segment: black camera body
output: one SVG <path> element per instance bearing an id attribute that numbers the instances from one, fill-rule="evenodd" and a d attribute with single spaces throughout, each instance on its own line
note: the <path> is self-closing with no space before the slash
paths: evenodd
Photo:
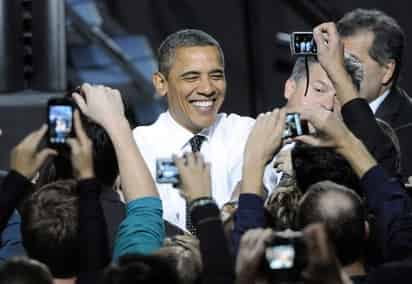
<path id="1" fill-rule="evenodd" d="M 312 55 L 312 56 L 317 54 L 317 46 L 313 36 L 313 32 L 293 32 L 291 35 L 290 46 L 292 55 L 299 56 L 308 56 Z"/>
<path id="2" fill-rule="evenodd" d="M 300 280 L 303 269 L 307 266 L 307 249 L 301 232 L 287 230 L 282 232 L 277 232 L 272 241 L 267 244 L 265 250 L 263 262 L 263 271 L 271 281 L 271 283 L 277 283 L 285 281 L 290 282 L 296 282 Z"/>
<path id="3" fill-rule="evenodd" d="M 62 149 L 67 148 L 67 139 L 70 137 L 75 137 L 74 124 L 74 112 L 76 107 L 74 102 L 72 99 L 65 97 L 61 98 L 55 98 L 49 99 L 47 106 L 47 120 L 48 128 L 47 137 L 48 145 L 53 148 L 58 149 Z"/>
<path id="4" fill-rule="evenodd" d="M 283 138 L 292 138 L 297 136 L 309 134 L 309 130 L 308 123 L 306 120 L 301 120 L 300 115 L 299 113 L 288 113 L 286 116 L 286 120 L 285 127 L 283 135 Z"/>
<path id="5" fill-rule="evenodd" d="M 156 160 L 156 183 L 171 184 L 175 185 L 179 184 L 180 180 L 179 172 L 174 162 L 171 158 L 160 158 Z"/>

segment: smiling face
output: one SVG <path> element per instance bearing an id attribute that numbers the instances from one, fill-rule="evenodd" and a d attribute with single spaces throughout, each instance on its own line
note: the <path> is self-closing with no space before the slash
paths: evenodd
<path id="1" fill-rule="evenodd" d="M 219 110 L 224 100 L 226 89 L 226 83 L 223 64 L 219 54 L 219 50 L 214 46 L 194 46 L 192 47 L 180 47 L 176 49 L 174 60 L 167 78 L 164 74 L 158 73 L 155 74 L 153 80 L 159 94 L 163 96 L 167 96 L 169 112 L 178 123 L 193 133 L 197 133 L 203 129 L 212 125 L 216 119 Z"/>
<path id="2" fill-rule="evenodd" d="M 298 108 L 304 105 L 317 105 L 329 110 L 333 110 L 336 104 L 335 97 L 336 92 L 334 87 L 328 76 L 319 63 L 310 63 L 309 67 L 310 77 L 309 88 L 305 97 L 306 83 L 306 76 L 295 80 L 291 79 L 287 80 L 285 87 L 285 97 L 288 101 L 287 106 L 294 108 Z"/>

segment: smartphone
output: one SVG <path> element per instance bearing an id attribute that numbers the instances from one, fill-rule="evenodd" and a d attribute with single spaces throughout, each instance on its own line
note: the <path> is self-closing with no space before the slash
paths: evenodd
<path id="1" fill-rule="evenodd" d="M 283 134 L 283 138 L 292 138 L 297 136 L 309 134 L 309 129 L 308 124 L 306 120 L 301 120 L 300 118 L 300 114 L 298 113 L 289 113 L 286 115 L 286 119 L 285 128 Z"/>
<path id="2" fill-rule="evenodd" d="M 156 160 L 156 182 L 159 183 L 169 183 L 175 185 L 177 185 L 180 181 L 178 169 L 175 164 L 173 160 L 170 158 L 160 158 Z"/>
<path id="3" fill-rule="evenodd" d="M 316 55 L 317 53 L 317 46 L 313 36 L 313 32 L 293 32 L 291 36 L 290 45 L 292 55 L 301 56 Z"/>
<path id="4" fill-rule="evenodd" d="M 53 98 L 48 101 L 47 109 L 48 139 L 48 144 L 55 148 L 64 147 L 67 142 L 67 138 L 74 137 L 74 115 L 75 105 L 73 101 L 69 98 Z"/>

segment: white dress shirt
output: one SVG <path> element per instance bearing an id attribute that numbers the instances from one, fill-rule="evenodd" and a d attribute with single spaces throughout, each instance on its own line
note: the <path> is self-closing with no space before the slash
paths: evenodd
<path id="1" fill-rule="evenodd" d="M 376 98 L 376 99 L 369 103 L 369 105 L 373 113 L 376 114 L 376 112 L 379 107 L 383 102 L 385 99 L 389 94 L 390 90 L 387 90 L 383 95 Z"/>
<path id="2" fill-rule="evenodd" d="M 254 124 L 254 119 L 233 114 L 228 115 L 221 112 L 212 126 L 198 133 L 205 136 L 206 138 L 201 147 L 201 151 L 206 161 L 211 163 L 212 191 L 212 195 L 220 208 L 230 200 L 233 191 L 237 184 L 241 179 L 241 175 L 244 149 L 248 136 Z M 168 111 L 161 114 L 154 124 L 147 126 L 140 126 L 134 129 L 133 134 L 136 142 L 154 179 L 156 175 L 156 159 L 161 158 L 171 158 L 172 154 L 182 155 L 185 152 L 191 152 L 189 140 L 195 135 L 177 123 L 172 117 Z M 163 203 L 163 218 L 183 229 L 185 228 L 186 223 L 185 201 L 179 193 L 179 190 L 174 188 L 169 184 L 156 184 Z"/>

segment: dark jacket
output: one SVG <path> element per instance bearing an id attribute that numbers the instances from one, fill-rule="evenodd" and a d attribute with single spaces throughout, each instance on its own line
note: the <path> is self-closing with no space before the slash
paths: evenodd
<path id="1" fill-rule="evenodd" d="M 401 153 L 401 163 L 403 180 L 412 175 L 412 149 L 411 145 L 412 141 L 412 100 L 404 91 L 399 88 L 395 88 L 385 99 L 376 111 L 376 117 L 388 122 L 391 127 L 394 128 L 399 140 Z"/>

